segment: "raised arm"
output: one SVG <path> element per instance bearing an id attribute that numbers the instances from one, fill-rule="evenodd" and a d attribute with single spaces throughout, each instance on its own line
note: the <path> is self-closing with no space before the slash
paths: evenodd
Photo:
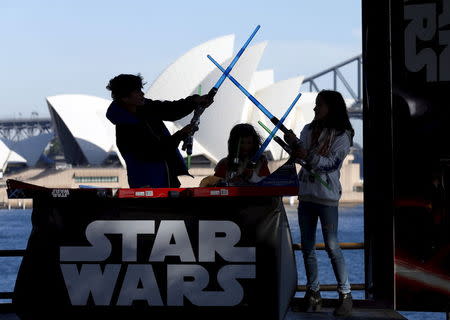
<path id="1" fill-rule="evenodd" d="M 178 100 L 174 101 L 162 101 L 147 99 L 145 99 L 145 104 L 141 107 L 139 111 L 144 117 L 155 118 L 155 117 L 165 121 L 175 121 L 180 119 L 186 116 L 192 112 L 196 107 L 203 107 L 205 108 L 212 104 L 214 100 L 214 93 L 209 93 L 202 96 L 195 94 L 183 99 Z"/>
<path id="2" fill-rule="evenodd" d="M 145 104 L 141 108 L 140 113 L 146 118 L 157 118 L 166 121 L 175 121 L 180 119 L 186 116 L 192 112 L 196 107 L 196 99 L 195 96 L 190 96 L 184 99 L 173 101 L 162 101 L 147 99 L 145 99 Z"/>

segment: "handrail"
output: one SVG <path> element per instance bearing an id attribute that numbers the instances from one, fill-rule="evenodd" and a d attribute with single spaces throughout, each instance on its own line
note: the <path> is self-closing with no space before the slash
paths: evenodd
<path id="1" fill-rule="evenodd" d="M 17 249 L 19 250 L 0 250 L 0 257 L 14 257 L 23 256 L 26 250 L 22 249 Z M 339 244 L 342 250 L 363 249 L 364 249 L 364 243 L 352 242 L 344 242 Z M 293 250 L 294 250 L 298 251 L 302 249 L 302 247 L 300 243 L 296 243 L 292 245 Z M 319 250 L 324 250 L 325 248 L 325 244 L 323 243 L 320 243 L 316 244 L 316 249 Z"/>
<path id="2" fill-rule="evenodd" d="M 0 299 L 12 299 L 13 297 L 13 292 L 0 292 Z"/>
<path id="3" fill-rule="evenodd" d="M 320 284 L 320 290 L 323 291 L 337 291 L 337 284 Z M 355 291 L 360 290 L 365 290 L 365 284 L 357 283 L 358 284 L 352 283 L 351 286 L 351 290 Z M 307 290 L 306 285 L 297 285 L 297 287 L 296 291 L 299 292 L 303 292 Z"/>
<path id="4" fill-rule="evenodd" d="M 344 243 L 339 243 L 341 249 L 344 250 L 363 249 L 364 249 L 364 243 L 354 242 L 342 242 Z M 320 250 L 325 250 L 326 248 L 325 244 L 323 243 L 318 243 L 317 245 L 316 243 L 315 249 Z M 291 246 L 294 248 L 292 249 L 297 251 L 302 250 L 302 246 L 300 243 L 296 243 Z"/>
<path id="5" fill-rule="evenodd" d="M 0 257 L 23 257 L 25 253 L 25 250 L 23 249 L 19 249 L 17 250 L 0 250 Z"/>
<path id="6" fill-rule="evenodd" d="M 25 251 L 24 249 L 19 249 L 17 250 L 0 250 L 0 257 L 20 257 L 24 255 Z M 360 249 L 364 249 L 364 243 L 352 242 L 344 242 L 339 244 L 342 250 L 347 250 Z M 337 284 L 321 284 L 320 289 L 323 291 L 337 291 Z M 13 299 L 13 292 L 0 292 L 0 299 Z M 351 284 L 352 290 L 365 290 L 365 284 L 358 283 L 360 284 Z M 297 285 L 296 291 L 301 292 L 306 291 L 306 285 Z M 315 247 L 318 250 L 325 250 L 325 243 L 317 243 Z M 293 250 L 300 251 L 302 247 L 300 243 L 296 243 L 292 245 Z"/>

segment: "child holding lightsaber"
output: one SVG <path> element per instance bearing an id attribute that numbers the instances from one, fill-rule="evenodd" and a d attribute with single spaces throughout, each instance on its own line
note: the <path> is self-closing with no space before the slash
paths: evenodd
<path id="1" fill-rule="evenodd" d="M 281 148 L 282 147 L 284 151 L 290 155 L 289 162 L 294 162 L 299 163 L 302 167 L 303 168 L 313 175 L 322 185 L 331 190 L 329 184 L 325 181 L 307 164 L 305 160 L 298 158 L 296 158 L 294 153 L 291 147 L 279 137 L 275 135 L 272 139 L 279 144 Z M 257 122 L 270 134 L 272 133 L 268 127 L 264 125 L 261 121 Z"/>
<path id="2" fill-rule="evenodd" d="M 270 174 L 268 166 L 268 160 L 262 155 L 254 167 L 248 169 L 248 163 L 251 157 L 259 148 L 261 144 L 261 138 L 256 131 L 254 127 L 250 124 L 243 123 L 237 125 L 232 128 L 228 141 L 228 156 L 219 161 L 215 168 L 215 176 L 224 179 L 227 184 L 237 185 L 241 184 L 256 183 L 258 182 Z"/>
<path id="3" fill-rule="evenodd" d="M 117 146 L 127 165 L 127 175 L 130 188 L 150 187 L 155 188 L 180 187 L 180 183 L 178 179 L 179 175 L 189 174 L 180 153 L 177 148 L 180 142 L 197 129 L 194 125 L 190 124 L 173 134 L 170 133 L 162 121 L 174 121 L 182 118 L 189 114 L 197 107 L 207 108 L 214 100 L 214 91 L 202 96 L 194 95 L 175 101 L 161 101 L 146 99 L 142 90 L 143 86 L 143 79 L 140 75 L 120 74 L 109 81 L 107 89 L 111 91 L 113 101 L 108 108 L 106 116 L 115 126 Z"/>
<path id="4" fill-rule="evenodd" d="M 321 222 L 323 236 L 327 252 L 330 258 L 338 285 L 339 299 L 338 305 L 334 311 L 334 316 L 346 316 L 351 313 L 352 305 L 352 298 L 346 265 L 339 244 L 337 235 L 338 227 L 338 206 L 342 191 L 340 181 L 340 169 L 345 158 L 348 154 L 352 143 L 354 132 L 348 117 L 345 101 L 339 92 L 324 90 L 319 93 L 316 99 L 315 114 L 314 120 L 305 126 L 298 139 L 292 131 L 285 134 L 285 140 L 293 151 L 292 156 L 303 160 L 318 174 L 325 178 L 330 188 L 325 188 L 313 174 L 302 168 L 299 174 L 299 205 L 298 210 L 302 249 L 307 279 L 307 291 L 305 295 L 305 311 L 316 311 L 320 309 L 322 301 L 321 299 L 315 250 L 316 228 L 319 217 Z"/>
<path id="5" fill-rule="evenodd" d="M 215 95 L 224 81 L 246 49 L 249 44 L 253 38 L 260 28 L 260 25 L 258 25 L 244 44 L 230 63 L 226 70 L 223 70 L 223 73 L 212 89 L 211 89 L 209 94 L 213 96 Z M 190 156 L 192 155 L 193 141 L 193 132 L 185 138 L 181 149 L 186 151 L 188 159 L 188 170 L 190 166 Z M 197 129 L 200 123 L 200 118 L 205 108 L 199 107 L 195 109 L 194 115 L 190 124 Z M 201 90 L 201 87 L 198 89 Z"/>

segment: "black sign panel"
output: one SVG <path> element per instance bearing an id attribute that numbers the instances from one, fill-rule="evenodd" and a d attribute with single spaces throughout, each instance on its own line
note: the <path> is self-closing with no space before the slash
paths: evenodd
<path id="1" fill-rule="evenodd" d="M 450 295 L 450 244 L 449 240 L 450 140 L 450 106 L 448 97 L 450 92 L 450 0 L 437 1 L 391 1 L 392 96 L 393 164 L 394 200 L 396 307 L 401 310 L 419 310 L 444 311 L 448 306 Z"/>
<path id="2" fill-rule="evenodd" d="M 99 319 L 124 318 L 167 318 L 173 316 L 195 318 L 230 318 L 241 319 L 258 316 L 268 319 L 282 319 L 295 292 L 297 276 L 289 229 L 280 197 L 263 197 L 216 199 L 207 198 L 153 199 L 119 199 L 81 190 L 58 189 L 58 193 L 50 190 L 41 192 L 35 199 L 32 217 L 33 228 L 16 283 L 14 302 L 18 313 L 23 319 L 48 318 L 91 318 Z"/>

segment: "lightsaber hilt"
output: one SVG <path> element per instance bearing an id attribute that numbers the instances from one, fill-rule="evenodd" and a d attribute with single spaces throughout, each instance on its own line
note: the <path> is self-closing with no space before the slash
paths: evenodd
<path id="1" fill-rule="evenodd" d="M 273 138 L 290 156 L 292 152 L 292 150 L 290 147 L 284 140 L 277 136 L 273 136 L 275 137 Z M 265 126 L 263 122 L 259 121 L 258 122 L 262 128 L 264 128 L 267 132 L 267 133 L 271 134 L 271 133 L 270 129 L 266 126 Z"/>
<path id="2" fill-rule="evenodd" d="M 188 156 L 192 155 L 193 141 L 193 133 L 189 135 L 183 140 L 182 150 L 186 151 L 186 152 Z M 201 107 L 197 107 L 194 112 L 193 118 L 191 119 L 190 124 L 194 126 L 198 127 L 200 123 L 200 117 L 203 112 L 204 112 L 205 108 Z"/>
<path id="3" fill-rule="evenodd" d="M 192 135 L 188 135 L 190 136 L 186 137 L 183 143 L 182 150 L 186 151 L 186 152 L 188 156 L 192 155 L 193 141 L 193 137 Z"/>
<path id="4" fill-rule="evenodd" d="M 309 172 L 323 185 L 328 189 L 330 190 L 330 188 L 329 184 L 322 179 L 311 167 L 305 160 L 296 158 L 295 160 L 292 156 L 292 150 L 290 146 L 279 137 L 274 135 L 274 139 L 291 157 L 292 158 L 288 161 L 294 161 L 299 163 L 305 170 Z M 270 134 L 271 133 L 270 129 L 266 126 L 260 121 L 257 122 Z"/>
<path id="5" fill-rule="evenodd" d="M 277 117 L 273 116 L 271 119 L 270 117 L 270 121 L 276 126 L 278 125 L 280 121 Z M 279 131 L 280 129 L 283 133 L 287 134 L 289 132 L 289 128 L 288 130 L 284 125 L 285 124 L 281 124 L 279 127 Z"/>
<path id="6" fill-rule="evenodd" d="M 275 135 L 274 139 L 290 156 L 292 152 L 292 150 L 287 143 L 284 142 L 280 137 L 276 136 Z"/>

